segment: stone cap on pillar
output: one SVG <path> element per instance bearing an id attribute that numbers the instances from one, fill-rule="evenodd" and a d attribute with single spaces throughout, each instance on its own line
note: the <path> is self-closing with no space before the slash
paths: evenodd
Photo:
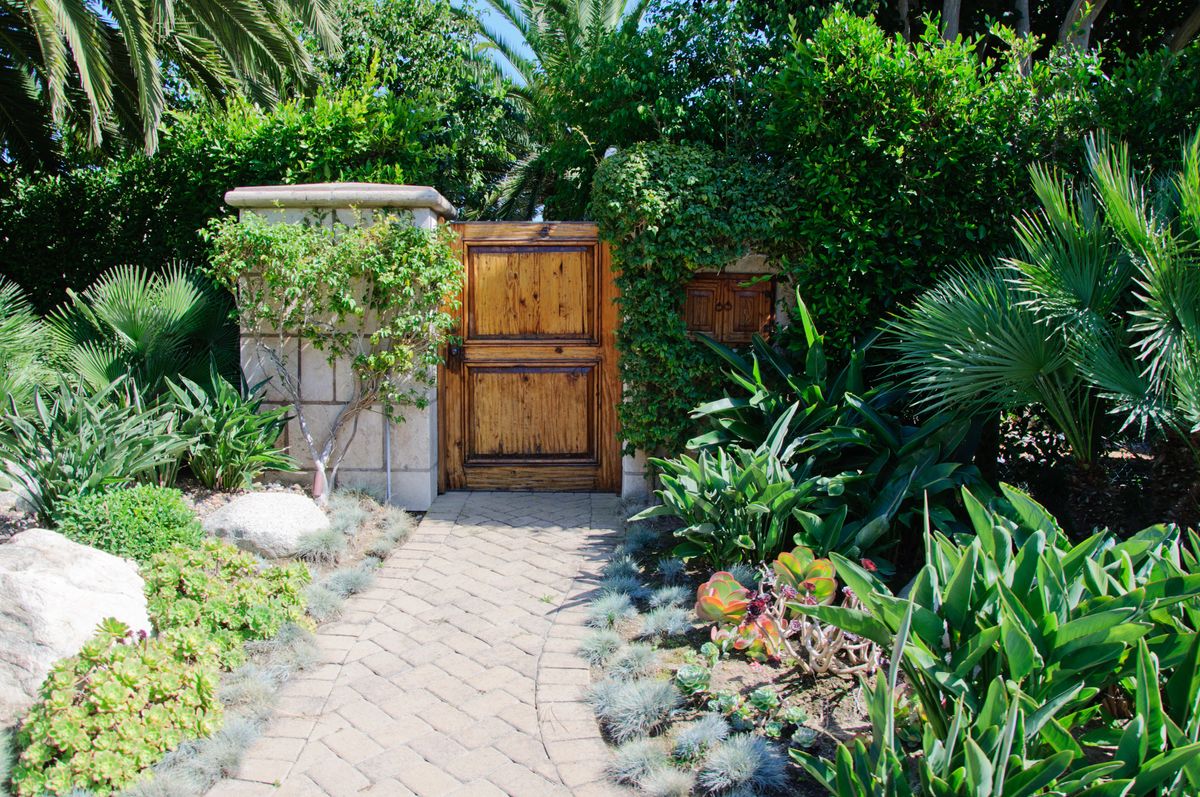
<path id="1" fill-rule="evenodd" d="M 229 205 L 240 208 L 393 208 L 427 209 L 446 219 L 456 218 L 456 208 L 433 187 L 423 186 L 370 183 L 343 182 L 288 185 L 239 187 L 225 193 L 225 200 Z"/>

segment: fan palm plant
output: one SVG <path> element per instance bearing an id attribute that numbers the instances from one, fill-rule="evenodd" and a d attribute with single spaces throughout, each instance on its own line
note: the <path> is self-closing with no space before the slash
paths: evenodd
<path id="1" fill-rule="evenodd" d="M 195 91 L 219 95 L 237 86 L 257 100 L 269 101 L 290 85 L 305 81 L 312 65 L 296 33 L 297 23 L 331 50 L 337 48 L 337 36 L 324 0 L 113 0 L 107 3 L 84 0 L 0 0 L 0 144 L 11 156 L 45 158 L 53 148 L 54 136 L 65 128 L 77 128 L 88 142 L 96 145 L 107 131 L 140 130 L 147 151 L 156 147 L 158 125 L 167 102 L 166 77 Z"/>
<path id="2" fill-rule="evenodd" d="M 529 154 L 515 164 L 492 197 L 493 212 L 500 217 L 532 217 L 559 177 L 553 158 L 555 145 L 568 139 L 578 142 L 581 133 L 556 122 L 554 74 L 578 63 L 608 37 L 623 29 L 634 31 L 647 10 L 650 0 L 486 0 L 486 6 L 513 28 L 519 38 L 513 42 L 494 21 L 464 10 L 459 12 L 473 24 L 485 50 L 495 56 L 492 63 L 494 74 L 507 79 L 509 96 L 526 117 L 530 129 Z M 603 153 L 603 142 L 584 142 L 588 149 Z"/>
<path id="3" fill-rule="evenodd" d="M 1199 133 L 1184 148 L 1181 170 L 1152 189 L 1133 172 L 1127 147 L 1095 136 L 1087 141 L 1088 182 L 1078 190 L 1058 171 L 1034 167 L 1031 178 L 1040 206 L 1016 222 L 1016 252 L 989 267 L 953 273 L 903 311 L 890 327 L 900 369 L 927 407 L 964 412 L 989 412 L 1033 404 L 1041 405 L 1082 463 L 1090 463 L 1095 453 L 1096 421 L 1100 408 L 1122 417 L 1121 429 L 1134 428 L 1143 435 L 1152 427 L 1188 436 L 1200 430 L 1200 156 Z"/>
<path id="4" fill-rule="evenodd" d="M 49 370 L 46 365 L 47 341 L 41 319 L 35 315 L 30 304 L 18 285 L 0 276 L 0 404 L 26 407 L 36 385 L 49 377 Z"/>
<path id="5" fill-rule="evenodd" d="M 180 264 L 173 264 L 159 274 L 132 266 L 120 266 L 106 273 L 81 294 L 69 291 L 69 301 L 50 314 L 48 321 L 56 359 L 67 371 L 75 373 L 93 391 L 103 390 L 120 379 L 128 378 L 147 399 L 164 393 L 166 380 L 181 376 L 203 385 L 210 385 L 210 369 L 236 380 L 234 355 L 235 331 L 230 320 L 231 304 L 226 295 L 194 271 Z"/>

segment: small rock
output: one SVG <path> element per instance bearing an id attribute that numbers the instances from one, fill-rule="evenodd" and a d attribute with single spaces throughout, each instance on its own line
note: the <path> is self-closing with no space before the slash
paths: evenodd
<path id="1" fill-rule="evenodd" d="M 134 562 L 74 542 L 53 531 L 33 528 L 18 534 L 0 548 L 0 728 L 13 722 L 35 701 L 40 687 L 54 662 L 77 653 L 103 619 L 114 617 L 137 631 L 150 631 L 143 581 Z"/>
<path id="2" fill-rule="evenodd" d="M 205 530 L 212 535 L 226 539 L 241 548 L 268 558 L 281 558 L 296 555 L 300 538 L 310 533 L 323 531 L 329 528 L 329 522 L 324 512 L 308 496 L 287 492 L 256 492 L 243 495 L 211 513 L 203 522 Z"/>

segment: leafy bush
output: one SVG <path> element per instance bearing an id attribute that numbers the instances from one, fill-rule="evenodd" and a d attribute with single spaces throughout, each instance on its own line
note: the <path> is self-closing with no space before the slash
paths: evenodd
<path id="1" fill-rule="evenodd" d="M 243 397 L 237 389 L 214 372 L 205 387 L 185 378 L 180 378 L 181 384 L 168 384 L 173 404 L 183 419 L 182 431 L 194 439 L 187 453 L 187 463 L 192 474 L 205 487 L 226 490 L 247 488 L 256 477 L 265 471 L 290 471 L 298 469 L 294 461 L 275 446 L 289 419 L 285 409 L 261 411 L 262 396 Z"/>
<path id="2" fill-rule="evenodd" d="M 965 413 L 991 412 L 1033 404 L 1040 406 L 1084 465 L 1095 462 L 1102 406 L 1123 418 L 1122 427 L 1166 429 L 1185 438 L 1200 426 L 1200 275 L 1195 254 L 1200 238 L 1200 137 L 1197 133 L 1184 148 L 1181 168 L 1152 188 L 1134 172 L 1128 147 L 1090 138 L 1087 146 L 1090 181 L 1077 189 L 1058 171 L 1035 167 L 1032 182 L 1040 204 L 1016 223 L 1017 250 L 990 269 L 957 274 L 918 299 L 894 324 L 899 365 L 927 406 Z"/>
<path id="3" fill-rule="evenodd" d="M 184 501 L 179 490 L 149 485 L 140 485 L 66 499 L 59 507 L 57 530 L 68 538 L 113 554 L 146 563 L 151 557 L 176 545 L 196 547 L 204 537 L 203 530 L 194 513 Z"/>
<path id="4" fill-rule="evenodd" d="M 0 471 L 10 478 L 22 499 L 36 512 L 39 522 L 54 525 L 63 499 L 84 496 L 129 483 L 159 467 L 170 466 L 177 462 L 192 441 L 173 430 L 175 416 L 171 411 L 144 406 L 138 396 L 121 380 L 94 394 L 61 380 L 55 389 L 35 391 L 30 411 L 22 415 L 11 402 L 7 412 L 0 414 Z"/>
<path id="5" fill-rule="evenodd" d="M 160 631 L 181 628 L 197 628 L 213 638 L 219 648 L 222 665 L 229 670 L 245 662 L 243 642 L 272 638 L 285 624 L 301 621 L 304 616 L 304 588 L 310 581 L 308 570 L 300 564 L 260 567 L 253 556 L 223 542 L 207 540 L 198 548 L 177 547 L 155 556 L 143 570 L 150 617 Z"/>
<path id="6" fill-rule="evenodd" d="M 223 709 L 217 697 L 216 647 L 204 633 L 191 629 L 171 630 L 154 639 L 133 639 L 128 628 L 115 620 L 106 620 L 77 655 L 60 661 L 52 669 L 41 689 L 41 700 L 24 720 L 17 737 L 21 753 L 12 777 L 18 797 L 39 797 L 46 793 L 64 795 L 79 787 L 106 796 L 131 783 L 145 770 L 186 739 L 207 736 L 219 727 Z"/>

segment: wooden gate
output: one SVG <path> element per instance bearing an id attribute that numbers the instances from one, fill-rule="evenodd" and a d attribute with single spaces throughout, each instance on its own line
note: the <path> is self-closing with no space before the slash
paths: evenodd
<path id="1" fill-rule="evenodd" d="M 616 435 L 616 407 L 620 394 L 614 340 L 616 319 L 615 290 L 607 247 L 600 243 L 593 223 L 466 223 L 455 225 L 466 274 L 458 331 L 463 344 L 449 348 L 440 379 L 441 489 L 616 491 L 620 490 L 620 448 Z"/>

